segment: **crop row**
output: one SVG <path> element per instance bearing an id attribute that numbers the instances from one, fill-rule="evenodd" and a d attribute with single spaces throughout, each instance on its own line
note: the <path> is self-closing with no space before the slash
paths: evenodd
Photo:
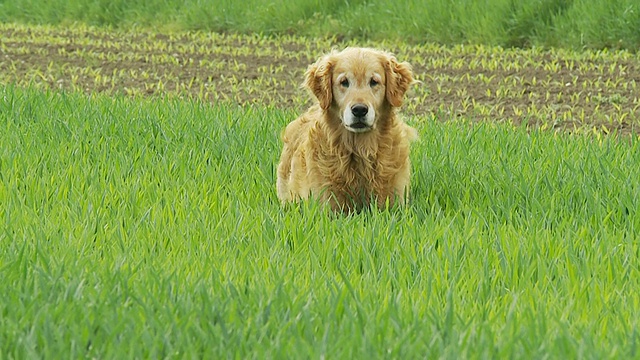
<path id="1" fill-rule="evenodd" d="M 1 24 L 0 29 L 0 82 L 36 87 L 77 90 L 85 92 L 119 92 L 136 96 L 153 94 L 191 96 L 210 101 L 235 102 L 241 104 L 255 103 L 284 107 L 303 108 L 309 101 L 308 95 L 299 89 L 306 66 L 327 51 L 351 45 L 372 46 L 395 52 L 400 60 L 411 62 L 421 83 L 415 87 L 404 112 L 410 115 L 427 115 L 443 120 L 459 117 L 480 121 L 486 120 L 568 130 L 594 129 L 637 133 L 640 116 L 640 60 L 638 55 L 627 52 L 547 50 L 536 48 L 526 50 L 474 45 L 443 46 L 434 44 L 412 45 L 399 43 L 369 42 L 364 43 L 344 42 L 331 38 L 313 39 L 289 36 L 275 37 L 197 32 L 165 34 L 139 30 L 117 31 L 82 26 L 60 27 Z"/>

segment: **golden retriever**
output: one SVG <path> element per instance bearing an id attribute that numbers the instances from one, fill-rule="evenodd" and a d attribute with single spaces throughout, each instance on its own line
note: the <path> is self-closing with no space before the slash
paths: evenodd
<path id="1" fill-rule="evenodd" d="M 368 48 L 348 48 L 340 52 L 331 52 L 308 67 L 304 84 L 319 101 L 285 128 L 283 135 L 284 146 L 277 172 L 277 190 L 279 199 L 285 203 L 313 197 L 328 203 L 334 211 L 359 211 L 375 202 L 380 209 L 397 203 L 404 204 L 408 198 L 410 177 L 409 144 L 417 135 L 416 131 L 396 116 L 396 110 L 402 103 L 404 94 L 414 82 L 411 65 L 404 62 L 398 62 L 392 54 Z"/>

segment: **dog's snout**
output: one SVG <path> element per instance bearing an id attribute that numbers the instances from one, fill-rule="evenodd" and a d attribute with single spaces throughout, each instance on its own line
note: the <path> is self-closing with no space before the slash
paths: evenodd
<path id="1" fill-rule="evenodd" d="M 361 118 L 367 115 L 368 111 L 368 107 L 366 105 L 362 104 L 356 104 L 352 106 L 351 109 L 352 114 L 356 117 Z"/>

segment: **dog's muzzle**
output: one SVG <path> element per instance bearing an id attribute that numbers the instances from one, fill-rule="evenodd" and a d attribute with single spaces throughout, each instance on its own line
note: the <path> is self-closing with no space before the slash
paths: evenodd
<path id="1" fill-rule="evenodd" d="M 351 131 L 357 132 L 361 132 L 368 131 L 372 126 L 373 115 L 369 113 L 369 107 L 364 104 L 358 103 L 351 106 L 349 116 L 347 116 L 348 120 L 345 124 Z"/>

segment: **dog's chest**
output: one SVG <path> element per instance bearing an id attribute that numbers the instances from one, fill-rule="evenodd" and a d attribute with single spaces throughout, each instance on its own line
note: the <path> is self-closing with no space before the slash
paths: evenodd
<path id="1" fill-rule="evenodd" d="M 334 184 L 341 191 L 353 195 L 365 195 L 373 193 L 387 182 L 379 171 L 379 165 L 376 156 L 363 157 L 356 154 L 346 154 L 340 157 L 340 160 L 333 163 L 338 165 L 330 175 L 329 183 Z"/>
<path id="2" fill-rule="evenodd" d="M 349 157 L 350 159 L 348 163 L 347 172 L 352 172 L 354 177 L 360 179 L 364 181 L 363 185 L 366 185 L 376 178 L 378 175 L 377 169 L 378 165 L 377 160 L 377 156 L 372 156 L 368 158 L 363 157 L 352 153 Z"/>

